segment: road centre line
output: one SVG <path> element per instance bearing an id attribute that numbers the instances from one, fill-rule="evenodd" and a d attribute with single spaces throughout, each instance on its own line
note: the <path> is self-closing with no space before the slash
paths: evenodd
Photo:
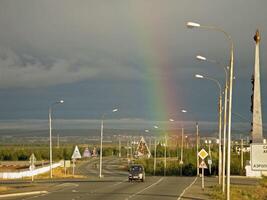
<path id="1" fill-rule="evenodd" d="M 162 178 L 161 178 L 156 182 L 141 190 L 131 195 L 127 198 L 124 200 L 127 200 L 139 194 L 152 187 L 156 185 L 161 182 L 164 178 L 163 176 Z"/>
<path id="2" fill-rule="evenodd" d="M 186 191 L 187 190 L 195 183 L 198 177 L 196 177 L 192 183 L 187 187 L 186 187 L 180 195 L 177 200 L 181 200 L 181 199 Z"/>

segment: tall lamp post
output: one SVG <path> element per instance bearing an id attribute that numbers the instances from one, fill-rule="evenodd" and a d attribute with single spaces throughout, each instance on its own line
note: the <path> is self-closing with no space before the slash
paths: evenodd
<path id="1" fill-rule="evenodd" d="M 218 164 L 219 172 L 218 171 L 219 178 L 219 184 L 221 184 L 221 177 L 222 167 L 221 169 L 222 165 L 222 159 L 221 142 L 221 135 L 222 119 L 222 89 L 221 85 L 218 80 L 217 80 L 213 78 L 197 74 L 196 73 L 195 77 L 201 79 L 206 79 L 211 81 L 215 83 L 217 86 L 219 90 L 219 105 L 218 103 L 219 111 L 219 125 L 218 129 L 219 135 L 219 165 Z"/>
<path id="2" fill-rule="evenodd" d="M 229 88 L 229 92 L 228 117 L 228 133 L 227 152 L 227 200 L 231 199 L 230 198 L 230 169 L 231 149 L 231 127 L 232 107 L 232 95 L 233 85 L 234 61 L 234 44 L 232 39 L 230 35 L 222 29 L 218 27 L 214 26 L 204 26 L 194 22 L 188 22 L 187 25 L 188 28 L 201 28 L 219 32 L 223 33 L 226 37 L 229 43 L 230 47 L 230 68 L 229 85 L 228 83 Z"/>
<path id="3" fill-rule="evenodd" d="M 183 160 L 183 155 L 184 141 L 184 126 L 182 121 L 182 132 L 181 147 L 181 155 L 179 165 L 180 163 L 181 168 L 180 172 L 180 176 L 182 176 L 182 172 Z M 187 110 L 183 109 L 180 111 L 183 113 L 187 113 Z M 175 120 L 173 119 L 169 119 L 170 122 L 175 122 Z"/>
<path id="4" fill-rule="evenodd" d="M 100 143 L 100 153 L 99 168 L 99 178 L 102 178 L 103 177 L 102 172 L 102 150 L 103 136 L 104 122 L 104 118 L 106 115 L 106 114 L 105 112 L 102 116 L 101 124 L 101 128 Z M 112 112 L 116 112 L 118 111 L 117 107 L 116 109 L 113 109 Z"/>
<path id="5" fill-rule="evenodd" d="M 64 103 L 64 101 L 62 100 L 55 102 L 50 105 L 49 108 L 49 133 L 50 149 L 49 147 L 50 151 L 50 178 L 52 179 L 53 174 L 52 169 L 52 161 L 53 163 L 52 154 L 52 107 L 55 105 Z"/>
<path id="6" fill-rule="evenodd" d="M 157 152 L 156 154 L 157 150 L 157 140 L 155 136 L 154 143 L 154 161 L 153 165 L 154 163 L 153 168 L 153 173 L 155 177 L 156 171 L 156 162 Z M 152 126 L 156 129 L 160 128 L 156 125 Z"/>
<path id="7" fill-rule="evenodd" d="M 196 150 L 197 164 L 196 163 L 197 171 L 197 178 L 199 175 L 199 158 L 198 153 L 199 149 L 198 151 L 199 147 L 199 126 L 197 122 L 196 124 Z"/>
<path id="8" fill-rule="evenodd" d="M 223 194 L 225 191 L 225 177 L 226 159 L 226 140 L 227 122 L 227 115 L 228 97 L 228 74 L 229 66 L 225 67 L 222 63 L 215 60 L 209 59 L 203 56 L 199 55 L 196 56 L 196 57 L 198 60 L 205 61 L 212 63 L 214 63 L 218 65 L 224 69 L 225 75 L 225 79 L 224 96 L 224 115 L 223 132 L 223 150 L 222 167 L 222 186 Z"/>

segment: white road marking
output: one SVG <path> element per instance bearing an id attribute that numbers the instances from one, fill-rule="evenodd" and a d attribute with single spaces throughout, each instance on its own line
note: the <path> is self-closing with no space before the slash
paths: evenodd
<path id="1" fill-rule="evenodd" d="M 34 191 L 32 192 L 28 192 L 18 193 L 8 194 L 0 195 L 0 198 L 14 197 L 19 196 L 35 195 L 38 194 L 46 194 L 49 192 L 47 191 Z"/>
<path id="2" fill-rule="evenodd" d="M 57 185 L 54 187 L 63 187 L 63 188 L 53 191 L 52 191 L 35 196 L 22 199 L 25 200 L 36 198 L 42 196 L 43 196 L 54 193 L 59 192 L 61 192 L 67 189 L 70 189 L 75 188 L 79 186 L 79 184 L 73 183 L 65 183 Z"/>
<path id="3" fill-rule="evenodd" d="M 127 200 L 139 194 L 152 187 L 156 185 L 162 181 L 163 179 L 163 177 L 161 178 L 156 182 L 141 190 L 131 195 L 127 198 L 124 200 Z"/>
<path id="4" fill-rule="evenodd" d="M 186 191 L 187 190 L 195 183 L 198 177 L 196 177 L 192 183 L 187 187 L 186 187 L 180 195 L 177 200 L 181 200 L 183 196 Z"/>

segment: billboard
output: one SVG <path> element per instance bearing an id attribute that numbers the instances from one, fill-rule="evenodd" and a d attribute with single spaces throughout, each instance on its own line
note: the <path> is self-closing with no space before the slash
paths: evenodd
<path id="1" fill-rule="evenodd" d="M 250 156 L 251 162 L 251 169 L 254 171 L 267 171 L 267 144 L 251 144 L 251 152 Z"/>

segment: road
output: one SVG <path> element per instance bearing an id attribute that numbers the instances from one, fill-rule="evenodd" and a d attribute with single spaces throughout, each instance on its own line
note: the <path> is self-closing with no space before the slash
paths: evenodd
<path id="1" fill-rule="evenodd" d="M 89 175 L 88 178 L 80 180 L 70 180 L 63 183 L 59 182 L 48 189 L 48 193 L 40 195 L 19 197 L 13 197 L 7 199 L 20 199 L 57 200 L 83 200 L 87 199 L 94 200 L 98 199 L 105 200 L 129 200 L 131 199 L 136 200 L 140 199 L 145 200 L 160 200 L 164 199 L 169 200 L 177 200 L 185 188 L 189 186 L 194 181 L 195 177 L 159 177 L 147 176 L 145 182 L 128 182 L 127 178 L 128 172 L 122 169 L 121 163 L 118 159 L 110 158 L 103 159 L 103 170 L 104 178 L 100 179 L 98 177 L 98 170 L 96 167 L 97 159 L 84 163 L 82 163 L 76 171 L 78 174 Z"/>

